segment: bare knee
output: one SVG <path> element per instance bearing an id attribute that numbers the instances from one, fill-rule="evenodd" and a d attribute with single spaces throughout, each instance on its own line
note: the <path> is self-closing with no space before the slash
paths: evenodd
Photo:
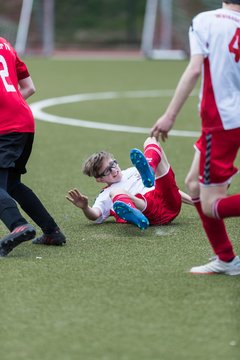
<path id="1" fill-rule="evenodd" d="M 214 218 L 213 214 L 212 213 L 212 203 L 210 202 L 208 202 L 204 201 L 206 202 L 201 202 L 201 205 L 203 213 L 207 216 L 210 217 Z"/>
<path id="2" fill-rule="evenodd" d="M 187 189 L 188 194 L 193 198 L 199 197 L 200 192 L 200 188 L 199 183 L 197 178 L 191 176 L 187 176 L 185 180 L 185 185 Z"/>
<path id="3" fill-rule="evenodd" d="M 116 195 L 123 194 L 128 194 L 126 190 L 122 189 L 118 189 L 114 190 L 111 190 L 109 194 L 110 198 L 113 199 Z"/>
<path id="4" fill-rule="evenodd" d="M 208 187 L 201 186 L 200 193 L 200 199 L 203 213 L 207 216 L 209 217 L 216 218 L 215 211 L 216 201 L 220 200 L 221 198 L 225 198 L 227 195 L 227 185 L 221 185 L 219 186 L 214 186 Z"/>

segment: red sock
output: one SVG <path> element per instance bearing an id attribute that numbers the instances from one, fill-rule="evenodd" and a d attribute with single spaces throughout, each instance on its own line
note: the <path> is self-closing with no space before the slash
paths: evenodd
<path id="1" fill-rule="evenodd" d="M 113 202 L 120 201 L 125 203 L 133 208 L 136 208 L 135 204 L 130 198 L 127 194 L 118 194 L 114 196 L 112 200 Z M 126 223 L 128 222 L 122 219 L 114 212 L 113 215 L 118 223 Z"/>
<path id="2" fill-rule="evenodd" d="M 235 217 L 240 216 L 240 194 L 236 194 L 238 195 L 234 195 L 223 198 L 216 201 L 213 207 L 213 212 L 216 218 L 221 219 L 229 217 Z"/>
<path id="3" fill-rule="evenodd" d="M 196 209 L 201 219 L 203 227 L 214 252 L 219 258 L 221 260 L 227 262 L 233 259 L 235 256 L 231 242 L 226 231 L 225 225 L 223 221 L 224 220 L 211 218 L 205 215 L 202 210 L 201 205 L 199 198 L 195 199 L 192 199 L 194 203 Z"/>
<path id="4" fill-rule="evenodd" d="M 162 152 L 160 147 L 156 144 L 150 144 L 146 146 L 144 150 L 144 154 L 148 161 L 149 164 L 149 166 L 150 164 L 154 171 L 155 172 L 158 165 L 161 160 L 161 154 Z"/>

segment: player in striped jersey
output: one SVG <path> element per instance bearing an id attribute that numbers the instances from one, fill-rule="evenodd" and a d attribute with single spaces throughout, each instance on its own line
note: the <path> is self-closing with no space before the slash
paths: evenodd
<path id="1" fill-rule="evenodd" d="M 177 115 L 202 74 L 202 80 L 199 107 L 202 125 L 202 132 L 201 137 L 195 144 L 198 150 L 195 155 L 191 168 L 186 180 L 190 192 L 203 225 L 204 229 L 216 256 L 209 264 L 191 268 L 191 273 L 205 274 L 220 273 L 231 275 L 240 275 L 240 259 L 235 253 L 224 224 L 224 218 L 240 216 L 240 194 L 227 196 L 227 190 L 232 178 L 238 171 L 234 164 L 240 144 L 240 0 L 222 1 L 222 8 L 198 14 L 193 20 L 189 32 L 191 59 L 179 82 L 174 95 L 164 115 L 158 119 L 151 131 L 151 135 L 157 138 L 161 135 L 162 139 L 165 140 L 176 119 Z M 196 181 L 199 173 L 199 183 Z"/>

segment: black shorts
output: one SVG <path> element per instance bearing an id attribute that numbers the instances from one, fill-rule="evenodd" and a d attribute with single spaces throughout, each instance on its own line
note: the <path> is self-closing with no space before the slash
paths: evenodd
<path id="1" fill-rule="evenodd" d="M 11 169 L 21 174 L 26 173 L 26 165 L 31 154 L 34 136 L 34 133 L 8 133 L 10 134 L 0 135 L 0 168 L 7 169 Z"/>

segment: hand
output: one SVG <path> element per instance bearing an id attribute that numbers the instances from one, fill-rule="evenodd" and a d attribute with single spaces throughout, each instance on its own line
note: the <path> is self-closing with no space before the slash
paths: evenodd
<path id="1" fill-rule="evenodd" d="M 86 208 L 88 205 L 88 197 L 80 193 L 78 189 L 75 189 L 77 188 L 71 190 L 67 193 L 70 195 L 66 196 L 66 199 L 72 203 L 74 205 L 82 209 Z"/>
<path id="2" fill-rule="evenodd" d="M 169 116 L 165 114 L 163 116 L 158 119 L 152 129 L 151 128 L 150 136 L 154 137 L 158 140 L 161 133 L 161 138 L 164 142 L 168 137 L 168 133 L 172 127 L 174 122 L 174 119 L 173 119 Z"/>

